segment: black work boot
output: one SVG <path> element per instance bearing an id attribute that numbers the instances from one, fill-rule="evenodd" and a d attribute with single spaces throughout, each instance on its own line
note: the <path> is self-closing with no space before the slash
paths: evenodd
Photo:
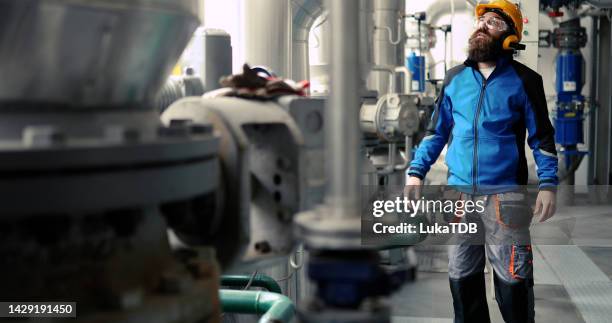
<path id="1" fill-rule="evenodd" d="M 460 279 L 449 279 L 451 292 L 453 299 L 453 304 L 455 316 L 454 323 L 490 323 L 488 307 L 486 297 L 485 274 L 482 272 Z"/>
<path id="2" fill-rule="evenodd" d="M 527 279 L 512 283 L 507 283 L 497 277 L 497 275 L 494 275 L 494 280 L 496 299 L 504 320 L 507 323 L 534 323 L 534 319 L 535 315 L 533 297 L 533 279 Z"/>

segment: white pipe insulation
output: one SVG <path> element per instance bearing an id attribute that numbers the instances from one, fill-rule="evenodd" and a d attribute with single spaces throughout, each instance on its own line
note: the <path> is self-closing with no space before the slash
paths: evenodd
<path id="1" fill-rule="evenodd" d="M 427 14 L 427 19 L 431 25 L 437 25 L 438 21 L 443 15 L 451 13 L 451 7 L 449 4 L 449 0 L 437 0 L 430 5 L 426 10 Z M 461 11 L 465 11 L 469 9 L 474 9 L 472 2 L 468 1 L 450 0 L 453 1 L 454 7 L 455 12 Z"/>
<path id="2" fill-rule="evenodd" d="M 285 0 L 243 0 L 244 16 L 245 54 L 245 61 L 252 66 L 262 65 L 271 68 L 279 77 L 289 77 L 291 69 L 290 61 L 291 59 L 290 9 L 289 1 Z"/>
<path id="3" fill-rule="evenodd" d="M 323 7 L 322 0 L 291 0 L 292 18 L 292 61 L 291 78 L 297 81 L 304 80 L 309 80 L 309 46 L 308 42 L 310 30 L 316 20 L 323 12 Z"/>

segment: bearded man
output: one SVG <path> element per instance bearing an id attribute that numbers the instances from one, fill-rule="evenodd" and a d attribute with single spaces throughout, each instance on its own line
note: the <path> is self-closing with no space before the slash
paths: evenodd
<path id="1" fill-rule="evenodd" d="M 554 215 L 558 163 L 554 138 L 554 130 L 550 122 L 541 75 L 513 60 L 513 51 L 521 48 L 522 16 L 519 7 L 506 0 L 496 0 L 476 7 L 476 29 L 469 40 L 469 55 L 465 63 L 448 71 L 425 137 L 420 144 L 407 172 L 406 195 L 418 190 L 426 174 L 447 143 L 448 184 L 459 190 L 461 199 L 486 202 L 485 212 L 455 220 L 477 222 L 483 236 L 477 243 L 468 237 L 458 237 L 458 242 L 449 247 L 449 278 L 456 323 L 481 323 L 490 322 L 486 296 L 484 271 L 486 254 L 493 270 L 496 299 L 505 322 L 520 323 L 534 322 L 533 267 L 529 226 L 536 214 L 542 222 Z M 536 162 L 539 181 L 539 191 L 533 211 L 521 185 L 527 185 L 528 173 L 524 146 L 527 132 L 528 143 Z"/>

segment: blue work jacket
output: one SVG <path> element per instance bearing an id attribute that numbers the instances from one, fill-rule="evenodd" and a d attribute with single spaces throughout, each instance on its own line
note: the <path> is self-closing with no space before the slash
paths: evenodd
<path id="1" fill-rule="evenodd" d="M 528 144 L 532 150 L 536 162 L 540 188 L 554 188 L 558 183 L 557 173 L 558 161 L 554 138 L 554 130 L 549 119 L 547 105 L 541 76 L 532 70 L 508 56 L 504 56 L 498 59 L 496 66 L 489 78 L 485 79 L 478 69 L 476 62 L 469 60 L 447 72 L 440 95 L 436 100 L 435 108 L 426 135 L 415 152 L 415 156 L 408 170 L 408 174 L 423 179 L 447 142 L 448 148 L 445 161 L 448 167 L 448 184 L 467 188 L 474 193 L 482 192 L 495 193 L 513 190 L 519 185 L 527 185 L 528 173 L 524 147 L 526 132 Z"/>

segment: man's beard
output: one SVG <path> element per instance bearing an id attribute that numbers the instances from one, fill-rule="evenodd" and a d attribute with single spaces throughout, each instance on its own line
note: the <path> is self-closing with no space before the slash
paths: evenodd
<path id="1" fill-rule="evenodd" d="M 469 40 L 468 59 L 478 62 L 496 61 L 502 52 L 502 48 L 500 40 L 492 37 L 487 31 L 482 29 L 477 29 L 472 35 Z M 480 33 L 484 37 L 477 37 Z"/>

